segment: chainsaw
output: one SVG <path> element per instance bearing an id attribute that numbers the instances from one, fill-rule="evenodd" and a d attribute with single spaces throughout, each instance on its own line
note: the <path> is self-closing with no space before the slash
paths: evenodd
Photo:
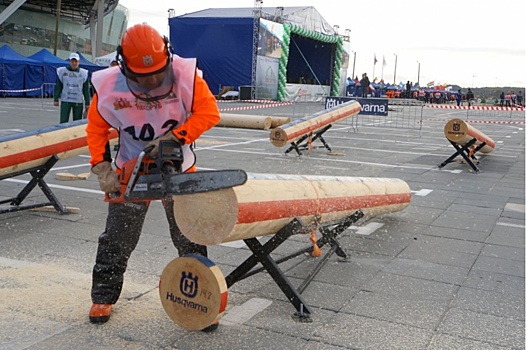
<path id="1" fill-rule="evenodd" d="M 156 200 L 177 195 L 200 193 L 224 189 L 245 184 L 247 180 L 247 175 L 245 171 L 238 169 L 189 172 L 182 172 L 183 152 L 180 144 L 171 140 L 161 140 L 159 146 L 157 158 L 149 155 L 154 147 L 150 146 L 141 151 L 138 157 L 128 161 L 123 166 L 119 175 L 121 187 L 120 191 L 115 193 L 106 193 L 105 201 L 114 203 L 131 202 L 138 202 Z"/>

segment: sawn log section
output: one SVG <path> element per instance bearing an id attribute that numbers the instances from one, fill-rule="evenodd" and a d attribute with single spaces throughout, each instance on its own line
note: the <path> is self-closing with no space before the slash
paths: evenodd
<path id="1" fill-rule="evenodd" d="M 487 143 L 479 151 L 483 153 L 488 153 L 492 152 L 495 147 L 495 141 L 474 127 L 464 121 L 460 119 L 452 119 L 445 125 L 444 130 L 445 135 L 448 140 L 462 146 L 466 145 L 470 141 L 474 138 L 476 139 L 475 145 L 478 146 L 483 142 Z"/>
<path id="2" fill-rule="evenodd" d="M 409 185 L 400 179 L 380 178 L 314 176 L 262 174 L 249 174 L 248 180 L 244 185 L 223 190 L 191 195 L 174 196 L 175 217 L 179 227 L 184 235 L 194 242 L 205 245 L 214 245 L 229 241 L 240 240 L 274 234 L 295 218 L 301 219 L 305 225 L 315 225 L 319 223 L 334 221 L 349 216 L 360 208 L 369 217 L 402 210 L 410 204 L 411 195 Z"/>

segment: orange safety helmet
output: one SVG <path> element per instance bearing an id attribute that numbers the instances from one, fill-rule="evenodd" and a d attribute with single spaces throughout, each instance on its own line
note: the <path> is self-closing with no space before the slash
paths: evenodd
<path id="1" fill-rule="evenodd" d="M 117 54 L 120 59 L 121 67 L 125 75 L 137 76 L 148 75 L 163 71 L 168 67 L 171 61 L 171 55 L 169 49 L 169 40 L 148 24 L 144 23 L 135 25 L 127 29 L 122 38 L 121 44 L 117 49 Z"/>

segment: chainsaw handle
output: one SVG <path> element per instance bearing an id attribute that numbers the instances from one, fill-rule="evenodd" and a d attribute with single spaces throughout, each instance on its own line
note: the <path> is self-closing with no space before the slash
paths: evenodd
<path id="1" fill-rule="evenodd" d="M 142 152 L 146 153 L 144 154 L 149 154 L 155 147 L 154 145 L 150 145 L 150 146 L 145 147 Z"/>

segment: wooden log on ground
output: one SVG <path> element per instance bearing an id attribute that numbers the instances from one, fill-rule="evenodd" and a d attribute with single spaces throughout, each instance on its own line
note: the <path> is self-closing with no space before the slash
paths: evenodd
<path id="1" fill-rule="evenodd" d="M 43 165 L 51 157 L 55 155 L 60 159 L 64 159 L 83 154 L 88 152 L 86 136 L 85 132 L 87 120 L 83 120 L 56 125 L 41 129 L 0 137 L 0 177 L 7 177 L 9 174 L 16 173 Z M 118 136 L 117 131 L 112 129 L 110 136 L 112 143 L 116 143 Z"/>
<path id="2" fill-rule="evenodd" d="M 228 127 L 246 128 L 253 129 L 259 129 L 266 130 L 280 126 L 288 123 L 292 120 L 288 117 L 264 116 L 241 114 L 235 114 L 221 113 L 221 119 L 217 126 Z"/>
<path id="3" fill-rule="evenodd" d="M 277 128 L 272 129 L 269 137 L 272 144 L 277 147 L 282 147 L 289 143 L 293 142 L 301 137 L 305 135 L 314 133 L 319 130 L 329 125 L 334 123 L 356 115 L 361 111 L 361 105 L 356 101 L 352 100 L 345 103 L 303 118 L 298 119 Z"/>
<path id="4" fill-rule="evenodd" d="M 488 153 L 492 152 L 495 147 L 495 143 L 493 139 L 481 132 L 471 125 L 460 119 L 452 119 L 445 125 L 444 129 L 444 133 L 447 139 L 459 145 L 463 146 L 465 145 L 474 138 L 477 140 L 475 144 L 477 146 L 484 142 L 487 144 L 478 151 L 484 153 Z"/>
<path id="5" fill-rule="evenodd" d="M 401 179 L 348 177 L 254 174 L 249 174 L 248 181 L 243 185 L 224 190 L 188 195 L 174 196 L 175 218 L 182 233 L 191 240 L 199 244 L 210 245 L 274 234 L 295 218 L 301 219 L 305 225 L 313 225 L 326 222 L 332 222 L 344 218 L 361 209 L 367 217 L 400 211 L 407 207 L 411 198 L 410 187 Z"/>
<path id="6" fill-rule="evenodd" d="M 271 128 L 271 121 L 270 117 L 266 116 L 249 115 L 239 114 L 233 114 L 221 113 L 221 118 L 217 126 L 230 127 L 267 130 Z"/>

